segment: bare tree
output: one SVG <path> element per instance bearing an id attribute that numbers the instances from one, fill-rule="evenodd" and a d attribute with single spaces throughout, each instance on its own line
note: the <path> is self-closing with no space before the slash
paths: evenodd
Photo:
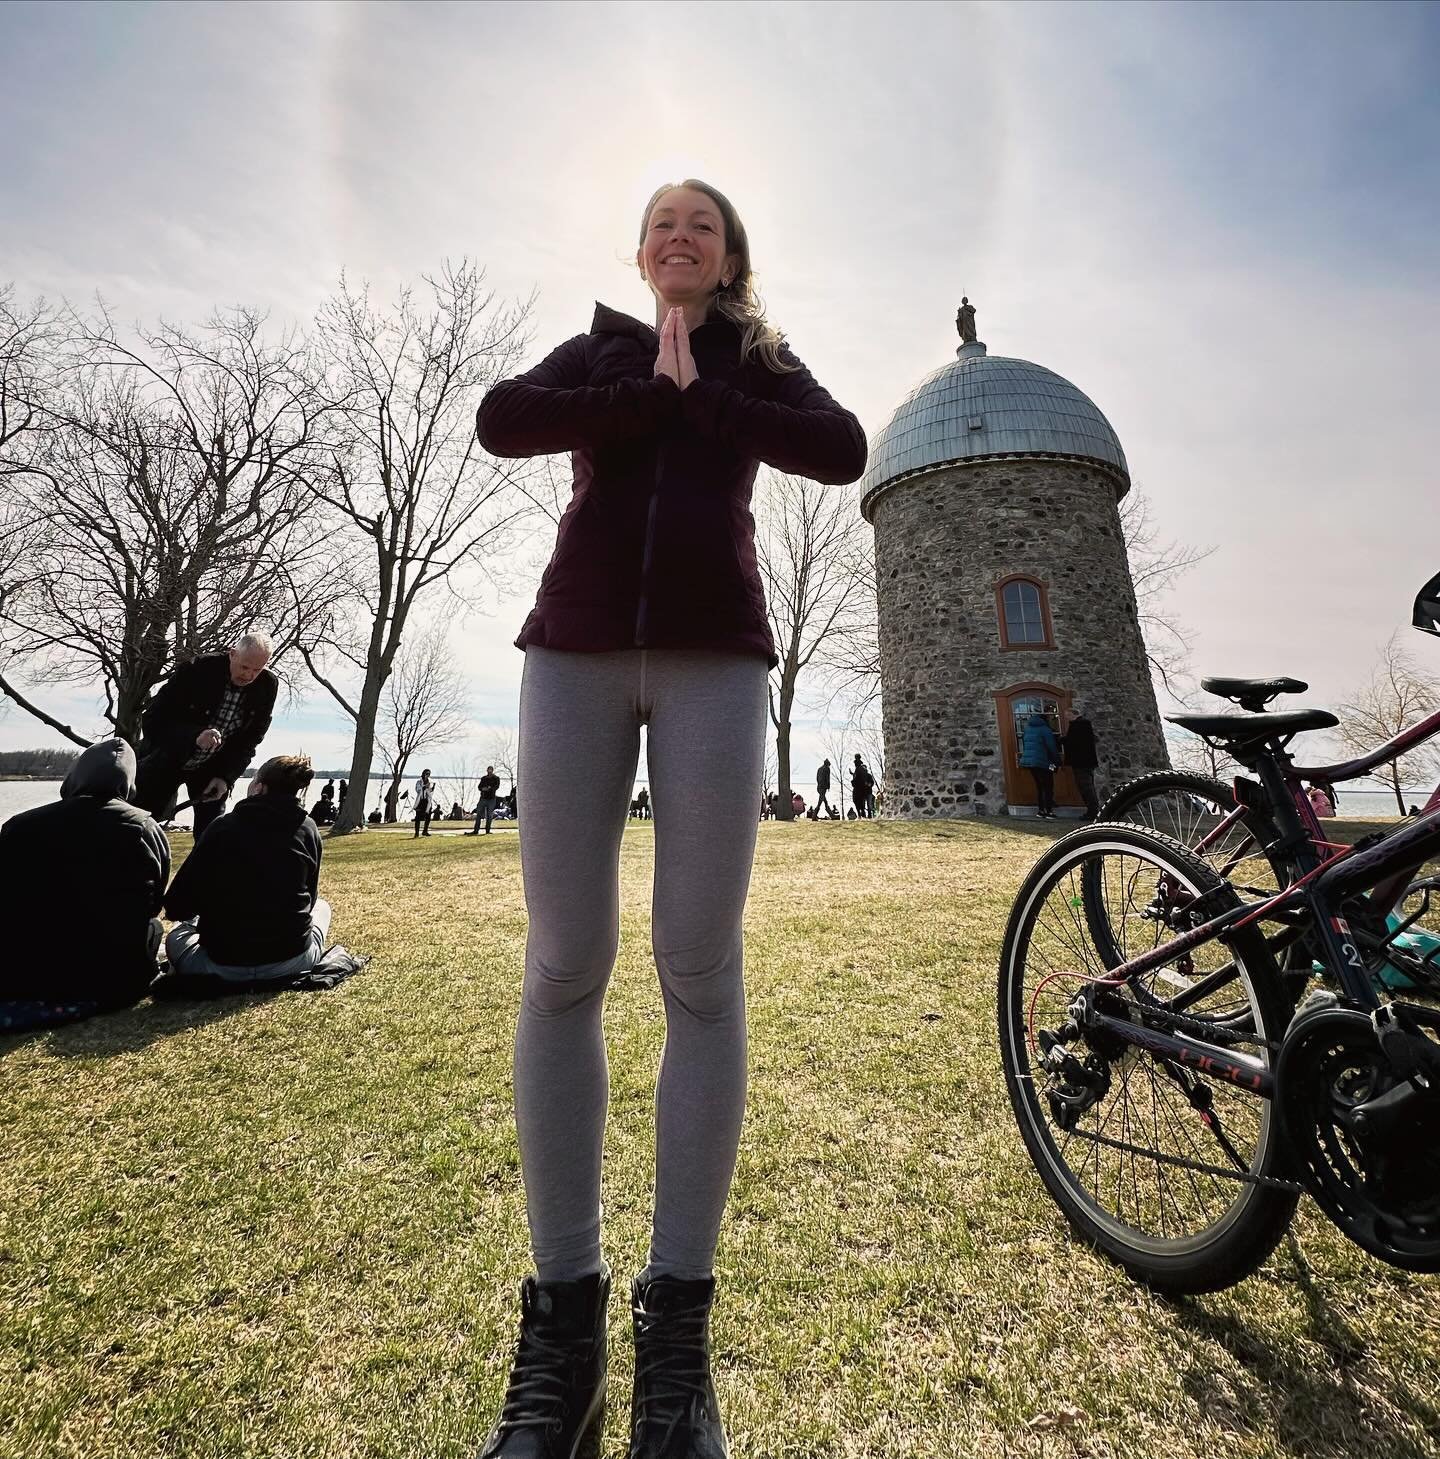
<path id="1" fill-rule="evenodd" d="M 1334 732 L 1349 753 L 1358 756 L 1370 753 L 1440 706 L 1440 692 L 1416 669 L 1409 655 L 1401 647 L 1394 633 L 1381 650 L 1381 658 L 1368 684 L 1338 706 L 1339 728 Z M 1388 786 L 1395 796 L 1398 812 L 1405 815 L 1403 792 L 1406 783 L 1440 772 L 1440 749 L 1432 741 L 1386 762 L 1366 776 Z"/>
<path id="2" fill-rule="evenodd" d="M 25 710 L 81 745 L 89 740 L 22 693 L 10 670 L 20 660 L 28 682 L 98 687 L 112 732 L 135 741 L 147 695 L 177 664 L 230 643 L 250 626 L 263 626 L 276 639 L 277 653 L 324 632 L 331 589 L 304 479 L 324 444 L 329 405 L 317 391 L 302 342 L 292 334 L 271 345 L 262 338 L 263 315 L 239 309 L 216 315 L 196 332 L 166 324 L 127 343 L 105 314 L 94 322 L 66 314 L 66 343 L 53 390 L 39 404 L 24 452 L 4 456 L 12 505 L 30 524 L 27 575 L 0 595 L 0 636 L 8 653 L 0 689 Z"/>
<path id="3" fill-rule="evenodd" d="M 1189 631 L 1166 600 L 1176 580 L 1213 553 L 1214 547 L 1197 548 L 1161 539 L 1149 497 L 1135 487 L 1119 503 L 1119 518 L 1135 591 L 1139 620 L 1148 661 L 1152 671 L 1172 698 L 1181 703 L 1188 702 L 1187 667 L 1191 644 Z"/>
<path id="4" fill-rule="evenodd" d="M 445 623 L 437 620 L 397 655 L 392 673 L 385 685 L 376 733 L 379 747 L 392 780 L 385 801 L 391 805 L 398 798 L 399 788 L 412 757 L 426 747 L 453 741 L 464 729 L 467 718 L 467 694 L 463 680 L 455 668 Z"/>
<path id="5" fill-rule="evenodd" d="M 1186 733 L 1168 742 L 1170 761 L 1174 768 L 1228 783 L 1241 769 L 1238 763 L 1222 750 L 1194 735 Z"/>
<path id="6" fill-rule="evenodd" d="M 790 744 L 792 719 L 800 677 L 826 644 L 849 629 L 869 608 L 865 580 L 855 561 L 855 503 L 853 493 L 787 474 L 767 473 L 757 498 L 757 551 L 779 663 L 769 682 L 769 709 L 775 730 L 780 819 L 792 819 Z"/>
<path id="7" fill-rule="evenodd" d="M 35 431 L 41 423 L 41 409 L 53 386 L 57 324 L 56 311 L 42 299 L 24 305 L 17 300 L 13 283 L 0 286 L 0 481 L 8 473 L 24 468 L 14 460 L 20 438 Z"/>
<path id="8" fill-rule="evenodd" d="M 844 720 L 858 720 L 879 710 L 882 689 L 874 531 L 856 511 L 851 520 L 844 548 L 856 579 L 850 610 L 840 620 L 822 648 L 818 665 L 824 672 L 828 693 L 822 709 L 828 718 L 837 714 Z"/>
<path id="9" fill-rule="evenodd" d="M 52 392 L 55 369 L 55 313 L 43 300 L 23 305 L 17 300 L 13 284 L 0 285 L 0 618 L 8 605 L 24 595 L 33 582 L 37 547 L 43 536 L 45 516 L 36 517 L 31 505 L 19 498 L 10 479 L 24 474 L 35 446 L 45 401 Z M 9 653 L 0 639 L 0 676 L 9 671 Z M 0 699 L 0 713 L 9 705 Z"/>
<path id="10" fill-rule="evenodd" d="M 524 345 L 528 305 L 498 310 L 478 268 L 464 261 L 425 281 L 420 297 L 406 289 L 389 313 L 376 312 L 366 290 L 353 291 L 346 281 L 322 309 L 317 327 L 338 386 L 347 399 L 348 441 L 314 491 L 339 516 L 344 558 L 353 588 L 350 643 L 337 638 L 328 656 L 306 650 L 309 670 L 356 724 L 350 783 L 368 783 L 383 690 L 395 666 L 412 612 L 423 594 L 438 587 L 462 592 L 459 570 L 466 565 L 483 576 L 485 554 L 501 551 L 534 508 L 515 474 L 482 454 L 475 439 L 474 414 L 484 389 L 510 371 Z M 335 833 L 364 829 L 361 807 L 348 805 L 336 822 Z"/>

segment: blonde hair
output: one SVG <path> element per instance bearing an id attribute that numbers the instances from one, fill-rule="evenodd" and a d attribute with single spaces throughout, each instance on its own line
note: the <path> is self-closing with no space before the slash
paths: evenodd
<path id="1" fill-rule="evenodd" d="M 639 243 L 643 249 L 651 214 L 661 197 L 675 188 L 689 188 L 705 193 L 719 209 L 723 221 L 725 254 L 738 256 L 740 266 L 729 284 L 718 288 L 710 303 L 710 312 L 728 319 L 741 331 L 740 357 L 742 361 L 756 354 L 771 371 L 783 373 L 799 370 L 799 364 L 783 357 L 784 337 L 765 317 L 763 302 L 755 286 L 747 232 L 733 204 L 714 187 L 698 179 L 690 178 L 678 184 L 667 184 L 657 189 L 645 206 L 640 224 Z"/>

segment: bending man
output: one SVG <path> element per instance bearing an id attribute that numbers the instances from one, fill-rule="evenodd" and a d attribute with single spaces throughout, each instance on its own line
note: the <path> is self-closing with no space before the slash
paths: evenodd
<path id="1" fill-rule="evenodd" d="M 135 803 L 163 820 L 173 813 L 182 782 L 194 804 L 194 830 L 197 837 L 222 813 L 233 786 L 247 768 L 270 724 L 279 681 L 266 667 L 272 653 L 271 639 L 260 633 L 247 633 L 226 653 L 207 654 L 177 668 L 152 699 L 143 715 Z"/>

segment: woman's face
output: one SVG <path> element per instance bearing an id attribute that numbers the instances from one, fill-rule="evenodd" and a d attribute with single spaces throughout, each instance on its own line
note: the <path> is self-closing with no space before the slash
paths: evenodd
<path id="1" fill-rule="evenodd" d="M 643 243 L 637 253 L 637 264 L 654 292 L 665 301 L 681 304 L 711 295 L 720 285 L 721 277 L 733 278 L 738 268 L 738 259 L 725 253 L 724 222 L 718 208 L 708 195 L 696 189 L 674 188 L 662 195 L 651 210 Z"/>

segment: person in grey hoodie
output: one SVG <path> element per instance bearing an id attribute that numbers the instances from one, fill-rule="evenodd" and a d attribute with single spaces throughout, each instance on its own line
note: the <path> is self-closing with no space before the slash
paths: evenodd
<path id="1" fill-rule="evenodd" d="M 164 928 L 158 919 L 170 870 L 170 846 L 151 815 L 127 802 L 135 790 L 135 753 L 123 739 L 103 739 L 83 752 L 61 786 L 59 801 L 14 815 L 0 826 L 0 913 L 7 930 L 5 954 L 0 959 L 0 1032 L 49 1025 L 132 1005 L 143 997 L 157 972 L 157 955 Z"/>

